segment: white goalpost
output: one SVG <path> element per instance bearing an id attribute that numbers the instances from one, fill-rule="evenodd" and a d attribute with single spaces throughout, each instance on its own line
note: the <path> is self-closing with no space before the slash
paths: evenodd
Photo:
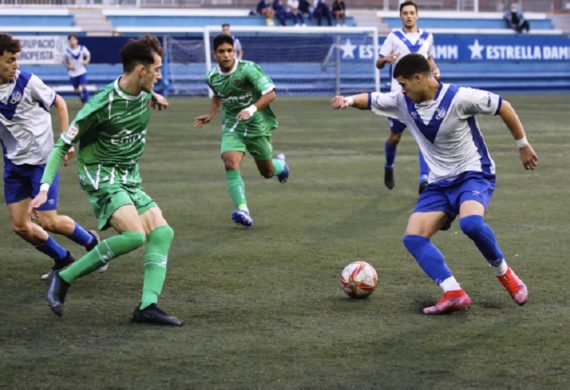
<path id="1" fill-rule="evenodd" d="M 379 48 L 377 28 L 371 27 L 258 27 L 232 26 L 232 32 L 241 42 L 244 52 L 244 60 L 250 60 L 258 63 L 273 80 L 280 95 L 292 95 L 296 96 L 346 94 L 380 89 L 380 72 L 374 67 Z M 207 26 L 200 30 L 195 29 L 183 37 L 169 37 L 165 42 L 168 55 L 168 77 L 170 81 L 169 89 L 172 94 L 203 96 L 211 94 L 203 80 L 204 73 L 217 64 L 213 63 L 211 42 L 220 31 L 220 26 Z"/>

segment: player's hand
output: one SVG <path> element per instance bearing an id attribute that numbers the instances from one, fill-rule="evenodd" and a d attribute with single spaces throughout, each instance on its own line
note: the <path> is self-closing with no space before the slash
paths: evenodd
<path id="1" fill-rule="evenodd" d="M 67 152 L 65 156 L 64 157 L 64 166 L 67 167 L 70 160 L 72 160 L 75 155 L 75 150 L 73 146 L 67 151 Z"/>
<path id="2" fill-rule="evenodd" d="M 392 64 L 397 60 L 400 55 L 400 53 L 396 52 L 394 52 L 389 55 L 385 57 L 386 62 Z"/>
<path id="3" fill-rule="evenodd" d="M 211 118 L 207 113 L 206 115 L 202 115 L 195 118 L 193 123 L 195 128 L 200 128 L 204 125 L 210 122 Z"/>
<path id="4" fill-rule="evenodd" d="M 245 110 L 240 111 L 236 117 L 237 120 L 240 121 L 249 119 L 252 115 L 249 110 L 243 109 Z"/>
<path id="5" fill-rule="evenodd" d="M 48 192 L 49 191 L 40 191 L 36 196 L 30 203 L 28 207 L 28 213 L 32 219 L 36 219 L 38 218 L 38 214 L 37 209 L 47 202 Z"/>
<path id="6" fill-rule="evenodd" d="M 349 107 L 348 101 L 346 97 L 337 95 L 331 99 L 331 105 L 334 110 L 343 109 L 345 109 Z"/>
<path id="7" fill-rule="evenodd" d="M 538 163 L 538 157 L 532 146 L 529 143 L 529 145 L 520 149 L 519 150 L 520 158 L 523 165 L 526 170 L 534 170 L 536 167 Z"/>
<path id="8" fill-rule="evenodd" d="M 163 96 L 159 94 L 153 92 L 152 94 L 152 98 L 149 102 L 149 107 L 152 109 L 157 109 L 160 111 L 163 109 L 167 109 L 169 105 L 169 103 L 167 99 Z"/>
<path id="9" fill-rule="evenodd" d="M 441 74 L 439 68 L 435 68 L 432 72 L 433 77 L 437 80 L 439 80 L 441 76 Z"/>

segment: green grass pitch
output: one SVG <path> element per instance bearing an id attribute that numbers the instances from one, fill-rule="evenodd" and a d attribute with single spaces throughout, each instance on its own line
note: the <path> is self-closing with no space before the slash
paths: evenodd
<path id="1" fill-rule="evenodd" d="M 392 389 L 567 389 L 570 385 L 569 235 L 570 95 L 506 95 L 516 108 L 539 155 L 539 169 L 530 173 L 521 166 L 514 141 L 498 117 L 479 117 L 491 153 L 497 164 L 497 189 L 487 217 L 511 265 L 530 288 L 529 302 L 520 308 L 510 298 L 471 241 L 454 225 L 450 231 L 438 234 L 434 240 L 445 255 L 458 280 L 474 300 L 471 310 L 442 317 L 426 317 L 419 310 L 439 299 L 441 292 L 423 273 L 401 243 L 402 232 L 417 197 L 417 148 L 410 135 L 405 133 L 396 160 L 396 188 L 389 192 L 383 185 L 384 144 L 388 121 L 369 112 L 354 110 L 333 113 L 326 98 L 281 98 L 273 105 L 281 125 L 274 135 L 274 150 L 286 152 L 292 170 L 286 185 L 260 177 L 250 156 L 243 161 L 242 170 L 255 226 L 249 230 L 233 225 L 230 216 L 232 209 L 219 156 L 219 117 L 202 129 L 192 128 L 193 117 L 206 112 L 210 103 L 205 99 L 173 99 L 169 111 L 154 113 L 141 166 L 145 190 L 157 201 L 176 233 L 160 307 L 186 321 L 183 328 L 164 328 L 131 324 L 128 319 L 139 300 L 143 274 L 142 249 L 113 261 L 107 273 L 88 275 L 71 287 L 62 319 L 52 314 L 45 301 L 46 284 L 38 279 L 51 262 L 11 232 L 6 207 L 2 207 L 0 297 L 0 388 L 207 389 L 373 388 Z M 340 289 L 337 277 L 344 266 L 358 257 L 371 263 L 379 273 L 379 288 L 368 300 L 351 300 Z M 86 199 L 79 187 L 74 163 L 63 170 L 60 209 L 90 229 L 96 224 Z M 83 250 L 63 237 L 58 239 L 78 256 Z M 79 105 L 71 103 L 73 113 Z"/>

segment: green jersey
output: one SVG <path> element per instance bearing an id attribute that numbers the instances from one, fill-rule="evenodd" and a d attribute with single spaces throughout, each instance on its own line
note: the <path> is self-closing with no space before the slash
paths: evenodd
<path id="1" fill-rule="evenodd" d="M 253 62 L 236 60 L 234 67 L 231 71 L 223 74 L 218 65 L 206 74 L 206 81 L 216 96 L 221 99 L 223 106 L 222 132 L 237 132 L 246 136 L 270 136 L 272 129 L 277 128 L 279 122 L 269 106 L 257 112 L 247 120 L 239 121 L 235 118 L 239 112 L 253 104 L 263 95 L 268 93 L 275 89 L 273 82 L 258 65 Z"/>
<path id="2" fill-rule="evenodd" d="M 101 89 L 97 94 L 92 97 L 76 116 L 69 127 L 61 136 L 51 154 L 42 179 L 42 183 L 51 183 L 62 161 L 65 154 L 73 144 L 79 141 L 79 147 L 77 155 L 80 171 L 96 171 L 100 166 L 109 167 L 115 167 L 130 170 L 136 165 L 144 150 L 147 128 L 150 118 L 150 110 L 148 103 L 152 95 L 144 91 L 135 97 L 120 88 L 118 80 Z"/>

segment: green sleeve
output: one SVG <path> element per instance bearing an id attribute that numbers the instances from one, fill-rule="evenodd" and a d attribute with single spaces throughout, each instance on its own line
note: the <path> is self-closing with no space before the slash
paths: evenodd
<path id="1" fill-rule="evenodd" d="M 99 111 L 92 105 L 88 104 L 81 109 L 68 128 L 61 136 L 50 153 L 48 159 L 41 181 L 42 184 L 46 183 L 51 185 L 56 175 L 64 160 L 65 156 L 74 143 L 76 143 L 92 128 L 99 122 L 97 120 Z"/>
<path id="2" fill-rule="evenodd" d="M 248 68 L 246 73 L 247 77 L 256 90 L 262 95 L 264 95 L 270 92 L 276 88 L 273 82 L 269 76 L 263 71 L 259 65 L 252 63 L 252 65 Z"/>
<path id="3" fill-rule="evenodd" d="M 72 146 L 67 144 L 61 139 L 56 142 L 54 147 L 50 153 L 48 159 L 41 181 L 41 184 L 46 183 L 51 185 L 62 163 L 67 152 Z"/>

